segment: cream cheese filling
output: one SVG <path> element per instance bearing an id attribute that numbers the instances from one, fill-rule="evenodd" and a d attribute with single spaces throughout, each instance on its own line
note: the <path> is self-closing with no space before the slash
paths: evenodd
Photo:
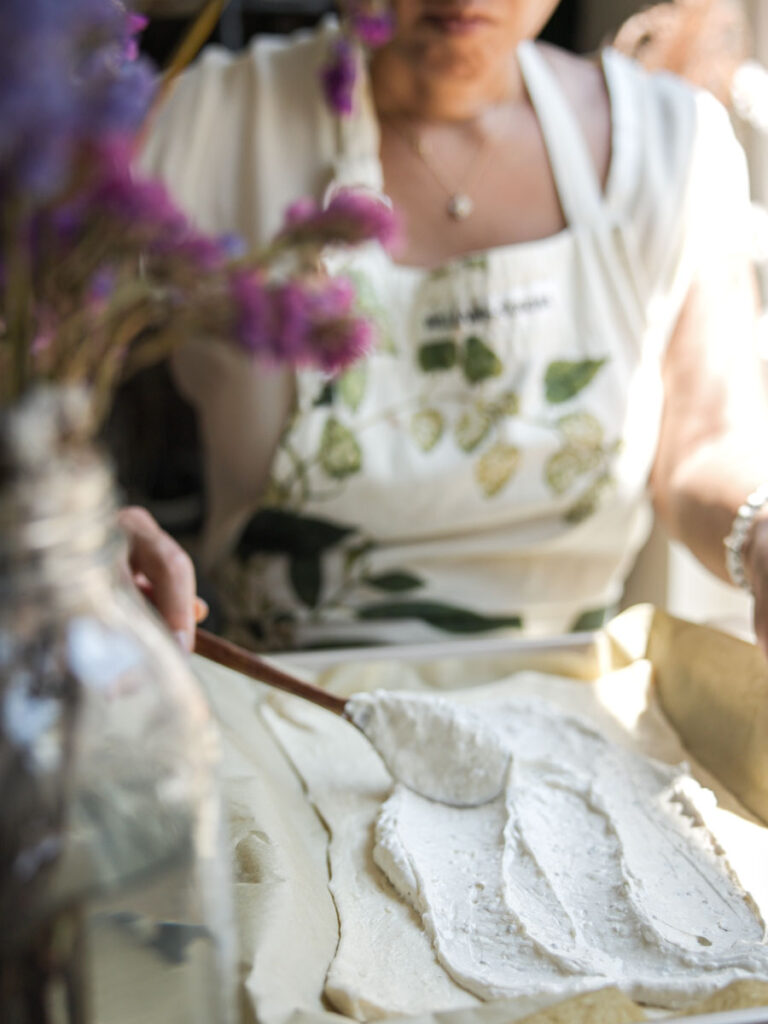
<path id="1" fill-rule="evenodd" d="M 658 1007 L 688 1006 L 740 977 L 768 977 L 761 919 L 746 893 L 750 893 L 768 920 L 768 832 L 704 767 L 691 758 L 655 701 L 650 663 L 641 660 L 588 684 L 532 670 L 501 677 L 498 664 L 445 662 L 420 670 L 401 662 L 339 667 L 326 682 L 341 695 L 399 689 L 403 697 L 434 697 L 473 712 L 506 744 L 516 746 L 517 760 L 506 754 L 521 787 L 509 811 L 507 794 L 487 805 L 462 809 L 428 800 L 393 784 L 393 778 L 368 740 L 345 720 L 297 699 L 276 695 L 259 712 L 292 763 L 328 833 L 329 886 L 339 918 L 338 945 L 325 980 L 324 996 L 336 1010 L 360 1020 L 456 1011 L 463 1021 L 479 1020 L 489 993 L 523 991 L 495 1005 L 510 1022 L 588 988 L 606 989 L 617 982 L 602 970 L 620 964 L 619 987 Z M 600 779 L 606 776 L 618 805 L 636 798 L 626 779 L 647 793 L 650 779 L 635 766 L 649 763 L 651 792 L 661 791 L 658 813 L 682 824 L 683 849 L 693 844 L 693 867 L 680 874 L 675 846 L 664 845 L 656 863 L 656 818 L 634 820 L 635 842 L 608 827 Z M 704 890 L 704 919 L 678 912 L 690 872 Z M 514 970 L 515 946 L 506 946 L 508 977 L 499 977 L 499 944 L 516 941 L 531 970 Z M 723 929 L 706 930 L 718 913 L 718 897 L 727 897 Z M 623 841 L 625 852 L 612 882 L 604 879 L 608 869 Z M 425 743 L 421 752 L 421 771 L 441 753 Z M 294 941 L 281 916 L 270 920 L 285 943 Z M 269 967 L 269 984 L 279 988 L 280 975 Z M 589 791 L 581 784 L 601 764 Z M 651 919 L 646 939 L 646 919 L 634 909 L 638 903 Z M 680 765 L 688 761 L 695 784 Z M 483 684 L 456 689 L 465 680 Z M 518 869 L 510 875 L 504 857 Z M 672 949 L 666 964 L 660 949 Z"/>
<path id="2" fill-rule="evenodd" d="M 498 796 L 504 787 L 509 761 L 509 751 L 501 736 L 468 707 L 459 708 L 449 701 L 433 696 L 378 690 L 370 694 L 355 694 L 346 702 L 345 713 L 368 738 L 394 778 L 428 798 L 457 806 L 471 806 L 481 804 Z"/>
<path id="3" fill-rule="evenodd" d="M 463 751 L 429 740 L 430 700 L 402 695 L 403 731 L 388 704 L 388 744 L 393 748 L 421 738 L 419 757 L 424 793 L 442 787 L 445 802 L 431 799 L 399 783 L 381 809 L 376 825 L 374 859 L 400 894 L 418 912 L 444 969 L 460 984 L 482 999 L 536 995 L 564 996 L 614 983 L 637 1000 L 672 1007 L 740 977 L 768 977 L 768 948 L 764 922 L 753 899 L 741 886 L 715 839 L 704 824 L 706 805 L 715 798 L 688 775 L 685 766 L 670 766 L 611 742 L 580 718 L 534 697 L 515 697 L 470 709 L 454 705 L 456 733 L 465 739 L 476 728 L 481 741 L 471 744 L 471 777 L 483 777 L 482 749 L 490 734 L 489 761 L 496 771 L 502 750 L 507 772 L 503 793 L 487 804 L 465 807 L 467 791 L 458 771 Z"/>

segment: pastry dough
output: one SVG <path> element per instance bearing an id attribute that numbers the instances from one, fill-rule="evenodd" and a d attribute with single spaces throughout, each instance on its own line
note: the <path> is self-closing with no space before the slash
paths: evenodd
<path id="1" fill-rule="evenodd" d="M 331 888 L 340 917 L 341 940 L 326 982 L 326 994 L 336 1008 L 360 1019 L 409 1013 L 414 1014 L 472 1004 L 473 998 L 439 966 L 424 928 L 410 906 L 394 893 L 372 860 L 374 822 L 391 786 L 391 779 L 376 754 L 348 723 L 293 699 L 277 697 L 264 712 L 268 725 L 290 756 L 330 833 Z M 602 735 L 631 751 L 652 756 L 674 766 L 686 757 L 677 738 L 649 698 L 650 667 L 641 661 L 592 685 L 531 672 L 519 674 L 506 681 L 454 694 L 451 698 L 477 708 L 513 698 L 543 698 L 594 723 Z M 702 815 L 729 852 L 743 883 L 765 907 L 768 903 L 761 867 L 768 855 L 765 830 L 745 816 L 729 796 L 721 792 L 720 806 L 702 807 Z M 569 993 L 544 986 L 537 992 L 523 992 L 514 1002 L 513 1020 Z M 666 1001 L 685 1001 L 686 991 L 671 994 L 661 993 Z M 490 997 L 499 993 L 470 982 L 474 991 Z M 715 782 L 699 769 L 693 770 L 705 787 Z M 691 999 L 708 989 L 700 983 L 690 985 Z M 366 670 L 355 674 L 356 685 L 365 689 Z M 583 985 L 594 988 L 606 982 L 594 976 Z M 761 920 L 755 915 L 755 941 L 760 941 Z M 453 979 L 469 983 L 453 965 Z M 371 672 L 373 686 L 380 669 Z"/>

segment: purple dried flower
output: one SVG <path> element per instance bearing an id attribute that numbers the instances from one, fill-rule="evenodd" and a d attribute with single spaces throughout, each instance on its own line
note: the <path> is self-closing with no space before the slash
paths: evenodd
<path id="1" fill-rule="evenodd" d="M 146 63 L 126 61 L 132 29 L 126 10 L 115 0 L 2 0 L 0 23 L 0 188 L 41 202 L 68 186 L 81 145 L 110 134 L 136 131 L 143 119 L 153 90 L 153 77 Z"/>
<path id="2" fill-rule="evenodd" d="M 139 51 L 138 36 L 142 33 L 149 23 L 149 19 L 142 15 L 134 13 L 129 13 L 127 19 L 126 30 L 127 38 L 124 49 L 125 58 L 129 61 L 134 61 L 138 59 Z"/>
<path id="3" fill-rule="evenodd" d="M 312 198 L 298 201 L 287 211 L 284 231 L 274 245 L 248 259 L 241 241 L 230 236 L 213 239 L 197 230 L 175 204 L 163 184 L 133 174 L 137 133 L 154 85 L 138 54 L 135 37 L 145 20 L 128 14 L 119 0 L 0 0 L 0 204 L 6 213 L 0 245 L 0 278 L 18 246 L 30 271 L 23 300 L 33 315 L 2 339 L 10 353 L 10 379 L 21 394 L 29 381 L 47 376 L 94 381 L 97 366 L 117 367 L 135 333 L 142 359 L 156 350 L 142 343 L 155 330 L 165 339 L 197 330 L 229 338 L 257 357 L 336 373 L 367 350 L 373 339 L 372 325 L 355 314 L 355 291 L 350 280 L 309 274 L 324 244 L 355 244 L 373 239 L 389 246 L 395 237 L 394 217 L 388 207 L 373 197 L 342 191 L 322 210 Z M 348 39 L 339 39 L 324 79 L 338 110 L 351 111 L 357 53 Z M 382 26 L 359 11 L 361 34 L 373 39 Z M 297 274 L 278 280 L 294 266 Z"/>
<path id="4" fill-rule="evenodd" d="M 307 292 L 307 304 L 310 318 L 316 322 L 341 319 L 349 316 L 353 308 L 356 293 L 352 281 L 345 277 L 333 277 L 322 280 L 318 288 Z"/>
<path id="5" fill-rule="evenodd" d="M 268 347 L 272 329 L 271 316 L 271 304 L 266 283 L 263 276 L 259 271 L 235 271 L 230 275 L 229 284 L 231 297 L 235 308 L 235 326 L 236 338 L 247 351 L 255 355 L 264 355 Z"/>
<path id="6" fill-rule="evenodd" d="M 105 214 L 135 225 L 147 222 L 174 233 L 185 223 L 183 216 L 174 205 L 166 188 L 161 182 L 152 180 L 135 180 L 128 168 L 116 168 L 96 179 L 88 197 L 89 203 L 97 207 Z"/>
<path id="7" fill-rule="evenodd" d="M 167 257 L 191 264 L 196 270 L 207 272 L 215 270 L 231 257 L 233 240 L 228 236 L 220 240 L 206 235 L 196 230 L 175 204 L 165 185 L 159 181 L 143 179 L 135 175 L 131 166 L 132 146 L 122 138 L 100 146 L 95 156 L 92 181 L 81 197 L 81 203 L 89 212 L 89 216 L 102 216 L 118 223 L 127 236 L 142 241 L 148 254 Z"/>
<path id="8" fill-rule="evenodd" d="M 73 244 L 82 233 L 84 229 L 84 222 L 86 214 L 82 198 L 78 196 L 72 200 L 56 207 L 46 216 L 45 223 L 56 241 L 65 246 Z M 40 233 L 38 226 L 34 225 L 36 240 Z"/>
<path id="9" fill-rule="evenodd" d="M 373 329 L 368 321 L 354 315 L 353 308 L 355 293 L 352 283 L 347 278 L 315 279 L 309 282 L 294 280 L 268 285 L 261 273 L 240 271 L 231 276 L 230 287 L 236 310 L 237 335 L 243 347 L 253 355 L 273 363 L 315 367 L 329 373 L 337 373 L 367 351 L 373 341 Z"/>
<path id="10" fill-rule="evenodd" d="M 197 269 L 203 272 L 209 272 L 219 268 L 228 257 L 227 251 L 219 239 L 202 235 L 196 231 L 186 222 L 184 230 L 178 232 L 177 236 L 166 240 L 158 239 L 156 243 L 151 246 L 151 251 L 157 254 L 167 253 L 189 262 Z"/>
<path id="11" fill-rule="evenodd" d="M 319 326 L 315 333 L 313 341 L 313 365 L 330 375 L 338 374 L 368 353 L 374 342 L 374 328 L 370 321 L 361 317 L 349 317 L 342 320 Z"/>
<path id="12" fill-rule="evenodd" d="M 55 337 L 55 332 L 53 324 L 48 324 L 44 325 L 40 325 L 36 335 L 33 339 L 30 346 L 30 353 L 33 358 L 38 358 L 50 350 Z"/>
<path id="13" fill-rule="evenodd" d="M 305 291 L 298 281 L 289 281 L 270 288 L 272 334 L 268 339 L 268 353 L 275 361 L 285 361 L 291 364 L 300 365 L 305 362 L 307 357 L 306 346 L 310 324 Z"/>
<path id="14" fill-rule="evenodd" d="M 357 75 L 358 56 L 355 52 L 355 43 L 368 48 L 377 48 L 387 43 L 393 36 L 395 25 L 394 15 L 387 0 L 349 0 L 345 34 L 336 39 L 331 46 L 328 60 L 321 71 L 321 79 L 327 102 L 334 112 L 343 116 L 351 114 L 354 106 L 354 88 Z"/>
<path id="15" fill-rule="evenodd" d="M 237 271 L 231 275 L 230 290 L 236 309 L 236 329 L 239 342 L 253 355 L 278 363 L 306 361 L 306 340 L 309 323 L 306 292 L 298 283 L 290 281 L 283 284 L 268 284 L 262 273 L 255 271 Z"/>
<path id="16" fill-rule="evenodd" d="M 32 35 L 22 18 L 18 24 L 5 24 L 11 12 L 3 11 L 0 32 L 0 64 L 3 72 L 0 81 L 0 181 L 4 194 L 21 186 L 33 197 L 47 196 L 59 189 L 69 173 L 74 147 L 71 128 L 73 99 L 68 81 L 62 82 L 57 51 L 52 40 L 43 32 L 38 41 L 38 52 L 33 52 Z"/>
<path id="17" fill-rule="evenodd" d="M 292 203 L 287 209 L 284 216 L 284 224 L 286 228 L 305 224 L 306 222 L 320 213 L 320 206 L 312 197 L 302 197 Z"/>
<path id="18" fill-rule="evenodd" d="M 86 301 L 89 306 L 100 308 L 104 306 L 112 294 L 116 283 L 116 273 L 112 267 L 101 267 L 93 276 L 88 284 L 86 295 Z"/>
<path id="19" fill-rule="evenodd" d="M 225 259 L 234 260 L 244 257 L 247 251 L 247 247 L 245 241 L 241 236 L 231 233 L 227 233 L 220 236 L 217 241 L 222 255 Z"/>
<path id="20" fill-rule="evenodd" d="M 348 245 L 355 245 L 365 241 L 377 241 L 385 248 L 390 249 L 397 245 L 400 235 L 400 226 L 394 210 L 379 196 L 352 189 L 340 189 L 333 196 L 323 213 L 329 234 L 333 233 Z"/>
<path id="21" fill-rule="evenodd" d="M 352 283 L 346 278 L 333 278 L 314 282 L 308 285 L 299 281 L 290 281 L 277 287 L 273 293 L 273 319 L 275 333 L 271 348 L 272 358 L 299 366 L 310 366 L 328 373 L 338 373 L 368 350 L 373 340 L 373 329 L 370 322 L 353 315 L 352 308 L 355 292 Z"/>
<path id="22" fill-rule="evenodd" d="M 388 9 L 371 13 L 360 10 L 353 12 L 350 18 L 351 29 L 354 35 L 367 47 L 376 48 L 386 44 L 392 37 L 394 30 L 394 17 L 391 10 Z"/>
<path id="23" fill-rule="evenodd" d="M 114 134 L 135 133 L 141 126 L 149 108 L 156 88 L 156 78 L 144 60 L 129 60 L 121 53 L 123 64 L 118 74 L 114 70 L 115 59 L 103 50 L 98 61 L 94 61 L 89 69 L 90 80 L 88 91 L 82 95 L 81 123 L 83 137 L 92 139 Z"/>
<path id="24" fill-rule="evenodd" d="M 127 32 L 132 38 L 140 35 L 149 24 L 149 18 L 143 15 L 133 12 L 129 12 L 127 19 Z"/>
<path id="25" fill-rule="evenodd" d="M 353 110 L 354 88 L 357 72 L 356 56 L 350 43 L 346 38 L 342 37 L 335 41 L 328 61 L 321 70 L 321 79 L 326 99 L 333 110 L 343 116 L 351 114 Z"/>
<path id="26" fill-rule="evenodd" d="M 394 211 L 384 200 L 374 194 L 350 188 L 343 188 L 335 193 L 326 207 L 322 211 L 312 199 L 301 199 L 287 209 L 283 229 L 277 238 L 287 244 L 356 245 L 373 240 L 390 250 L 396 246 L 400 238 L 400 226 Z"/>

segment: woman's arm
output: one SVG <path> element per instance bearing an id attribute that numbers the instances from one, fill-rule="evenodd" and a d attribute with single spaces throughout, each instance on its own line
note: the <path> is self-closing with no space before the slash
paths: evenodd
<path id="1" fill-rule="evenodd" d="M 757 349 L 757 299 L 753 270 L 746 259 L 732 255 L 714 255 L 698 272 L 668 347 L 663 368 L 665 401 L 659 445 L 651 480 L 655 508 L 671 535 L 683 542 L 706 567 L 722 578 L 728 580 L 723 542 L 745 497 L 768 478 L 768 413 L 762 368 Z M 745 546 L 746 572 L 755 593 L 755 626 L 758 639 L 768 654 L 768 519 L 759 515 Z"/>

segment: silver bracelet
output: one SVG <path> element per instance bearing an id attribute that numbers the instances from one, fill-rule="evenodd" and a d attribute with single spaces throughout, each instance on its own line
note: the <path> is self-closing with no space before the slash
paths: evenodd
<path id="1" fill-rule="evenodd" d="M 744 590 L 752 591 L 746 576 L 743 559 L 743 549 L 751 527 L 758 512 L 768 505 L 768 482 L 765 482 L 753 491 L 739 508 L 728 536 L 724 541 L 725 549 L 726 567 L 733 583 Z"/>

